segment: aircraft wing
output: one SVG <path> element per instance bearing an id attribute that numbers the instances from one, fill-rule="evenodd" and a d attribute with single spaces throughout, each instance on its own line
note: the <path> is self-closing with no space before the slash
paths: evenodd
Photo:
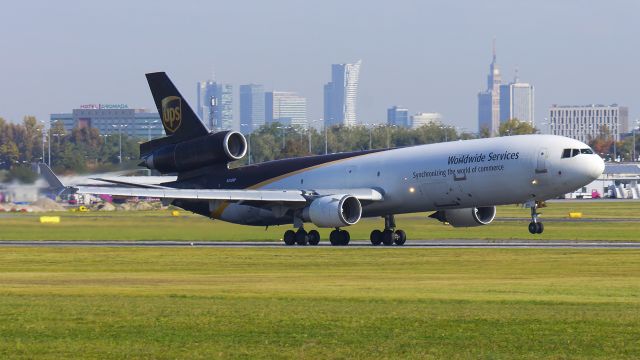
<path id="1" fill-rule="evenodd" d="M 100 194 L 116 196 L 133 197 L 148 197 L 166 199 L 214 200 L 239 201 L 292 202 L 301 202 L 303 203 L 307 201 L 301 190 L 239 190 L 217 189 L 187 189 L 165 188 L 142 188 L 120 187 L 75 186 L 71 187 L 76 193 L 85 194 Z"/>
<path id="2" fill-rule="evenodd" d="M 378 201 L 384 198 L 378 190 L 368 188 L 352 189 L 323 189 L 319 190 L 277 189 L 202 189 L 154 188 L 112 187 L 86 186 L 68 187 L 79 194 L 98 194 L 128 197 L 148 197 L 166 199 L 212 200 L 238 201 L 281 202 L 305 203 L 310 198 L 335 194 L 348 194 L 365 201 Z"/>
<path id="3" fill-rule="evenodd" d="M 296 189 L 192 189 L 163 187 L 159 186 L 149 187 L 109 186 L 65 186 L 45 164 L 40 164 L 41 172 L 52 188 L 83 194 L 96 194 L 129 197 L 147 197 L 167 199 L 208 200 L 263 202 L 271 203 L 276 202 L 305 203 L 311 198 L 335 194 L 348 194 L 365 201 L 378 201 L 383 199 L 382 194 L 377 190 L 370 188 L 300 190 Z"/>

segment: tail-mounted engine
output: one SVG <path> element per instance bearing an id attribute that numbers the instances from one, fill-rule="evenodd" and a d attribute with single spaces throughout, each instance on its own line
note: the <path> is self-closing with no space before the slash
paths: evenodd
<path id="1" fill-rule="evenodd" d="M 439 221 L 448 223 L 454 227 L 472 227 L 490 224 L 494 219 L 496 214 L 496 206 L 490 206 L 488 207 L 480 207 L 457 209 L 444 210 L 438 211 L 430 215 L 429 217 L 439 220 Z"/>
<path id="2" fill-rule="evenodd" d="M 149 153 L 143 155 L 143 160 L 140 166 L 144 166 L 150 169 L 155 169 L 162 173 L 169 173 L 193 170 L 205 166 L 229 162 L 241 159 L 247 153 L 247 143 L 245 137 L 240 133 L 232 131 L 223 131 L 221 132 L 213 133 L 190 140 L 177 143 L 164 145 Z"/>

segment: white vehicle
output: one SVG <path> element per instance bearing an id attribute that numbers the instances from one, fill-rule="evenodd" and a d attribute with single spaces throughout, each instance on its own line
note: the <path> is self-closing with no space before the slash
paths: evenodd
<path id="1" fill-rule="evenodd" d="M 560 196 L 588 184 L 601 175 L 604 169 L 604 161 L 584 143 L 565 137 L 545 135 L 528 135 L 460 141 L 400 148 L 313 156 L 273 161 L 229 169 L 228 162 L 242 158 L 246 152 L 246 141 L 240 133 L 230 131 L 211 133 L 197 117 L 164 73 L 154 73 L 147 76 L 158 110 L 161 114 L 167 137 L 141 144 L 142 165 L 166 173 L 178 173 L 177 180 L 155 185 L 138 185 L 109 187 L 79 186 L 69 187 L 72 192 L 162 198 L 176 206 L 212 218 L 239 224 L 259 226 L 290 224 L 298 231 L 286 230 L 283 241 L 288 245 L 317 245 L 321 238 L 316 230 L 305 232 L 304 223 L 312 223 L 318 227 L 335 228 L 329 239 L 333 245 L 348 245 L 350 237 L 345 228 L 356 223 L 363 217 L 383 217 L 385 222 L 382 230 L 373 230 L 370 238 L 373 245 L 403 245 L 406 239 L 406 233 L 396 227 L 394 214 L 434 211 L 431 217 L 458 227 L 482 226 L 492 223 L 496 213 L 496 205 L 522 203 L 531 207 L 531 222 L 528 228 L 531 233 L 541 233 L 544 229 L 536 211 L 538 202 Z M 63 186 L 50 172 L 50 182 Z"/>

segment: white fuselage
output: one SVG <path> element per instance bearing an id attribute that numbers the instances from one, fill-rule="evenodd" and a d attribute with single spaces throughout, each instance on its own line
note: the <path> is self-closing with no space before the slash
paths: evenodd
<path id="1" fill-rule="evenodd" d="M 587 145 L 577 140 L 551 135 L 523 135 L 441 143 L 401 148 L 358 156 L 321 165 L 293 173 L 261 187 L 263 189 L 298 189 L 302 190 L 341 189 L 348 195 L 348 189 L 371 188 L 378 190 L 383 196 L 383 200 L 363 203 L 363 218 L 383 215 L 520 203 L 553 198 L 574 190 L 596 179 L 604 170 L 604 163 L 597 154 L 582 154 L 568 158 L 561 158 L 564 149 L 590 149 Z M 221 220 L 244 224 L 284 223 L 277 212 L 239 204 L 230 204 L 220 216 Z"/>

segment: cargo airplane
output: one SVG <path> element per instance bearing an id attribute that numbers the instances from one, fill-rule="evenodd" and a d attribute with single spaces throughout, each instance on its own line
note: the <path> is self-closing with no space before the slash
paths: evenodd
<path id="1" fill-rule="evenodd" d="M 306 231 L 303 224 L 311 223 L 320 228 L 333 228 L 329 240 L 332 245 L 347 245 L 351 239 L 347 228 L 367 216 L 384 218 L 383 228 L 371 231 L 370 240 L 373 245 L 403 245 L 407 238 L 407 234 L 396 226 L 394 214 L 434 212 L 429 216 L 458 228 L 490 225 L 496 214 L 496 204 L 523 204 L 531 210 L 531 221 L 527 229 L 533 234 L 541 234 L 545 230 L 536 210 L 541 202 L 575 190 L 597 179 L 604 170 L 603 160 L 584 143 L 565 137 L 546 135 L 526 135 L 458 141 L 398 148 L 339 153 L 278 160 L 232 168 L 228 164 L 244 157 L 247 151 L 247 142 L 242 134 L 234 131 L 211 132 L 196 115 L 164 72 L 146 74 L 146 76 L 167 136 L 140 144 L 141 165 L 164 174 L 176 174 L 177 178 L 157 184 L 143 184 L 114 181 L 111 187 L 87 186 L 68 186 L 66 191 L 129 197 L 152 197 L 204 216 L 237 224 L 259 226 L 292 225 L 294 230 L 286 230 L 282 239 L 286 245 L 317 245 L 321 239 L 317 230 Z M 64 187 L 49 169 L 43 166 L 52 183 Z"/>

